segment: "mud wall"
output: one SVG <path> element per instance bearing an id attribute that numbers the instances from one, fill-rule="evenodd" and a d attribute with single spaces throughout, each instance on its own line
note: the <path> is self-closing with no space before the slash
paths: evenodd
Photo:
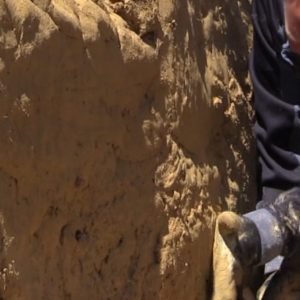
<path id="1" fill-rule="evenodd" d="M 172 299 L 176 300 L 207 299 L 210 291 L 210 272 L 213 224 L 217 213 L 225 209 L 244 211 L 251 207 L 255 196 L 253 148 L 251 125 L 250 87 L 247 66 L 250 37 L 249 17 L 250 5 L 248 0 L 136 0 L 0 0 L 0 223 L 1 227 L 0 270 L 1 299 L 64 299 L 68 300 L 97 299 L 106 300 L 133 299 Z"/>

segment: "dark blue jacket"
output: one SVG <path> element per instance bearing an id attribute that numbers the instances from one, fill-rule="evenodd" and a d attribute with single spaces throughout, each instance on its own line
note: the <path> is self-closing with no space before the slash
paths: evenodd
<path id="1" fill-rule="evenodd" d="M 299 57 L 289 51 L 284 27 L 283 0 L 255 0 L 253 4 L 254 43 L 250 63 L 250 69 L 254 92 L 254 102 L 256 113 L 256 122 L 254 130 L 257 142 L 259 171 L 258 176 L 258 184 L 262 191 L 261 199 L 265 201 L 272 201 L 279 192 L 296 186 L 300 187 L 300 86 Z"/>

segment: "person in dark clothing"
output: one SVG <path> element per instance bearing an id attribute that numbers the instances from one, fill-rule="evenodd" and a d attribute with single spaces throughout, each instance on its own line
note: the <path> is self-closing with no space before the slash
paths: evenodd
<path id="1" fill-rule="evenodd" d="M 250 71 L 253 84 L 254 98 L 254 105 L 256 113 L 255 135 L 257 143 L 259 172 L 258 176 L 259 196 L 259 202 L 256 210 L 243 216 L 225 212 L 220 215 L 219 223 L 223 229 L 224 239 L 234 239 L 235 243 L 229 242 L 232 251 L 244 266 L 256 266 L 266 264 L 266 273 L 279 269 L 282 260 L 281 256 L 288 257 L 294 250 L 300 239 L 300 0 L 253 0 L 253 20 L 254 32 L 253 49 L 250 61 Z M 227 224 L 231 224 L 230 229 Z M 233 223 L 232 218 L 236 219 Z"/>
<path id="2" fill-rule="evenodd" d="M 297 67 L 297 54 L 290 49 L 289 40 L 286 34 L 284 18 L 284 2 L 291 2 L 286 0 L 256 0 L 253 5 L 254 44 L 250 64 L 250 71 L 253 83 L 255 102 L 255 108 L 257 121 L 255 127 L 255 131 L 259 156 L 259 163 L 261 171 L 259 181 L 262 188 L 262 199 L 272 201 L 279 193 L 300 185 L 300 73 Z"/>

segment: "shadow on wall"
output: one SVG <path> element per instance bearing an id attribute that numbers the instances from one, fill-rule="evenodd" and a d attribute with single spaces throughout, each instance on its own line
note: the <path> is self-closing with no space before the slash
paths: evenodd
<path id="1" fill-rule="evenodd" d="M 212 243 L 215 217 L 218 212 L 227 209 L 243 212 L 248 211 L 255 206 L 256 197 L 255 176 L 255 149 L 252 135 L 253 113 L 251 102 L 251 89 L 248 74 L 248 59 L 251 41 L 250 12 L 250 1 L 174 1 L 166 15 L 161 19 L 168 23 L 163 27 L 166 41 L 160 50 L 163 60 L 161 71 L 163 75 L 168 73 L 169 77 L 162 81 L 163 98 L 166 107 L 165 118 L 168 124 L 170 155 L 157 171 L 157 181 L 162 187 L 159 193 L 163 200 L 165 209 L 170 215 L 169 223 L 176 235 L 169 231 L 163 249 L 175 248 L 172 259 L 166 260 L 167 275 L 164 279 L 162 294 L 165 299 L 170 299 L 175 295 L 180 299 L 204 299 L 210 295 L 210 274 Z M 162 4 L 163 9 L 168 5 Z"/>
<path id="2" fill-rule="evenodd" d="M 228 207 L 242 211 L 246 211 L 253 207 L 256 193 L 254 183 L 256 165 L 254 165 L 255 147 L 252 135 L 253 117 L 251 89 L 248 73 L 248 60 L 251 44 L 250 12 L 251 8 L 249 1 L 227 1 L 220 3 L 216 1 L 204 2 L 192 1 L 178 4 L 178 14 L 177 23 L 174 33 L 174 43 L 177 47 L 174 53 L 174 64 L 178 61 L 177 77 L 174 84 L 176 90 L 173 105 L 177 107 L 177 115 L 174 119 L 173 136 L 195 163 L 201 165 L 206 163 L 217 166 L 220 173 L 223 199 L 233 191 L 239 198 L 232 202 L 233 207 L 223 202 L 223 209 Z"/>

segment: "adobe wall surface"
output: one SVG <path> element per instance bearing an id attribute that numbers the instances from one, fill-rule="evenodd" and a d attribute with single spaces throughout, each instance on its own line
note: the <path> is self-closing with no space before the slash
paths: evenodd
<path id="1" fill-rule="evenodd" d="M 229 208 L 243 212 L 252 207 L 255 198 L 254 175 L 255 160 L 251 128 L 252 112 L 250 102 L 251 89 L 247 69 L 247 64 L 251 34 L 249 24 L 250 4 L 248 0 L 186 0 L 0 0 L 0 224 L 1 228 L 0 259 L 0 275 L 1 299 L 19 300 L 45 299 L 160 300 L 206 300 L 210 292 L 210 269 L 214 220 L 219 211 Z"/>

